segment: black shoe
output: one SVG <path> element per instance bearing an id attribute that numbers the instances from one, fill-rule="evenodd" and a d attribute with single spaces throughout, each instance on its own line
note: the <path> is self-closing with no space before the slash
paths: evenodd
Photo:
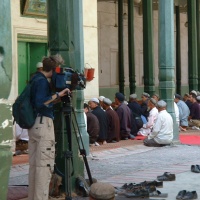
<path id="1" fill-rule="evenodd" d="M 126 183 L 119 188 L 121 189 L 126 189 L 128 186 L 128 184 Z"/>
<path id="2" fill-rule="evenodd" d="M 200 169 L 199 169 L 198 165 L 191 165 L 191 171 L 195 173 L 200 173 Z"/>
<path id="3" fill-rule="evenodd" d="M 127 193 L 124 195 L 128 198 L 139 198 L 137 197 L 141 198 L 144 198 L 149 197 L 149 192 L 147 190 L 141 189 L 142 190 L 138 190 L 133 193 Z"/>
<path id="4" fill-rule="evenodd" d="M 155 181 L 145 181 L 140 183 L 141 185 L 148 186 L 153 186 L 161 188 L 163 187 L 163 182 L 162 181 L 158 181 L 154 180 Z"/>
<path id="5" fill-rule="evenodd" d="M 155 191 L 150 193 L 149 192 L 149 197 L 160 197 L 167 198 L 168 196 L 168 194 L 166 193 L 162 193 L 158 190 Z"/>
<path id="6" fill-rule="evenodd" d="M 88 184 L 85 179 L 81 176 L 78 176 L 76 179 L 76 188 L 78 192 L 79 195 L 84 197 L 88 197 L 89 195 L 89 193 L 90 189 Z"/>
<path id="7" fill-rule="evenodd" d="M 186 190 L 182 190 L 181 192 L 180 190 L 176 197 L 176 199 L 180 200 L 183 199 L 183 198 L 185 195 L 187 191 Z"/>
<path id="8" fill-rule="evenodd" d="M 142 186 L 139 184 L 135 184 L 137 185 L 133 185 L 132 188 L 128 189 L 126 189 L 126 192 L 133 193 L 134 193 L 139 190 L 144 190 L 149 192 L 150 193 L 154 192 L 155 190 L 156 192 L 156 187 L 152 185 L 150 186 Z"/>
<path id="9" fill-rule="evenodd" d="M 157 180 L 160 181 L 174 181 L 175 179 L 175 174 L 172 174 L 168 172 L 165 172 L 163 175 L 159 176 L 157 176 Z"/>
<path id="10" fill-rule="evenodd" d="M 188 200 L 197 199 L 197 195 L 196 191 L 190 191 L 192 192 L 187 191 L 185 195 L 184 195 L 182 199 L 184 200 Z"/>

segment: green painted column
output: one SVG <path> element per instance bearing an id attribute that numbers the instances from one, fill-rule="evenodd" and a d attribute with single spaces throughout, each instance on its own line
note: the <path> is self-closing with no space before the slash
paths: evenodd
<path id="1" fill-rule="evenodd" d="M 7 99 L 10 93 L 12 78 L 12 39 L 11 20 L 11 0 L 2 0 L 0 4 L 0 11 L 1 15 L 0 20 L 0 25 L 1 29 L 0 34 L 0 81 L 0 99 L 3 98 Z"/>
<path id="2" fill-rule="evenodd" d="M 134 0 L 128 0 L 128 41 L 129 59 L 129 80 L 130 94 L 135 93 L 136 88 L 135 71 L 135 57 L 134 40 Z"/>
<path id="3" fill-rule="evenodd" d="M 196 0 L 196 12 L 197 28 L 197 55 L 198 61 L 197 59 L 198 65 L 197 63 L 198 77 L 198 91 L 200 91 L 200 20 L 199 16 L 200 18 L 199 11 L 200 7 L 199 6 L 199 0 Z"/>
<path id="4" fill-rule="evenodd" d="M 11 105 L 2 103 L 0 103 L 0 148 L 0 178 L 0 198 L 1 200 L 5 200 L 7 199 L 7 195 L 9 178 L 10 168 L 12 163 L 12 159 L 11 146 L 13 142 L 12 124 L 12 120 Z"/>
<path id="5" fill-rule="evenodd" d="M 178 139 L 178 127 L 176 123 L 174 109 L 174 104 L 175 82 L 175 62 L 174 55 L 175 51 L 174 42 L 174 1 L 172 0 L 160 0 L 159 3 L 159 90 L 161 99 L 165 100 L 167 103 L 167 108 L 168 112 L 172 115 L 174 123 L 174 140 Z"/>
<path id="6" fill-rule="evenodd" d="M 181 46 L 181 42 L 180 27 L 180 10 L 179 6 L 177 6 L 175 7 L 176 11 L 176 93 L 180 94 L 181 96 L 181 48 L 180 50 Z"/>
<path id="7" fill-rule="evenodd" d="M 189 91 L 194 90 L 198 90 L 198 72 L 197 65 L 198 67 L 197 60 L 198 62 L 197 53 L 197 32 L 196 13 L 196 0 L 189 0 L 187 1 L 188 13 L 188 71 Z"/>
<path id="8" fill-rule="evenodd" d="M 152 0 L 143 0 L 142 4 L 143 10 L 143 61 L 144 67 L 143 65 L 144 77 L 144 91 L 152 95 L 155 93 L 155 84 L 154 63 L 154 59 L 153 50 L 154 52 L 153 45 L 153 11 L 152 4 L 153 4 Z"/>
<path id="9" fill-rule="evenodd" d="M 58 53 L 62 55 L 65 61 L 65 65 L 81 72 L 85 71 L 84 70 L 84 58 L 83 35 L 83 6 L 81 0 L 61 0 L 57 1 L 53 0 L 48 0 L 48 31 L 49 49 L 51 54 L 55 54 Z M 64 156 L 63 152 L 70 148 L 67 142 L 67 136 L 65 130 L 65 126 L 62 126 L 63 131 L 61 130 L 62 106 L 57 106 L 57 109 L 55 121 L 56 136 L 58 153 L 57 154 L 56 162 L 58 166 L 64 174 Z M 79 89 L 72 92 L 72 105 L 75 111 L 80 131 L 87 154 L 89 154 L 89 138 L 85 128 L 85 124 L 83 112 L 84 93 L 83 89 Z M 73 162 L 71 166 L 73 172 L 72 181 L 72 190 L 75 186 L 75 180 L 78 175 L 84 175 L 84 164 L 81 156 L 79 155 L 78 144 L 76 140 L 76 135 L 78 130 L 73 114 L 72 119 L 71 130 L 72 134 L 71 136 L 73 156 Z M 76 126 L 74 131 L 73 124 Z M 65 123 L 65 120 L 62 120 L 62 123 Z"/>
<path id="10" fill-rule="evenodd" d="M 119 59 L 118 63 L 119 71 L 119 92 L 123 93 L 124 95 L 124 85 L 125 81 L 124 72 L 124 50 L 123 33 L 124 28 L 123 25 L 123 0 L 118 0 L 118 45 Z"/>
<path id="11" fill-rule="evenodd" d="M 7 99 L 10 93 L 12 78 L 12 58 L 13 54 L 12 49 L 12 40 L 11 17 L 11 0 L 1 0 L 0 7 L 0 25 L 1 29 L 0 34 L 0 200 L 6 200 L 7 196 L 9 177 L 10 170 L 12 162 L 12 158 L 11 147 L 13 144 L 13 137 L 12 120 L 11 105 L 6 103 L 8 100 L 1 100 L 2 98 Z"/>

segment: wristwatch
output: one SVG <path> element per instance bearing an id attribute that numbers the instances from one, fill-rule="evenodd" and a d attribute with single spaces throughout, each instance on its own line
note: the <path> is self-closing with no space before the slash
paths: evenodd
<path id="1" fill-rule="evenodd" d="M 56 96 L 57 94 L 56 99 L 60 98 L 59 94 L 60 93 L 56 92 Z"/>

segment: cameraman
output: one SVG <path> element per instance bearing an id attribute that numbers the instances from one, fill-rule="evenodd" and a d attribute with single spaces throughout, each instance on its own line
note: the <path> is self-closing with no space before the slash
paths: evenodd
<path id="1" fill-rule="evenodd" d="M 54 166 L 55 146 L 55 141 L 53 119 L 54 119 L 53 112 L 53 104 L 61 97 L 66 95 L 71 91 L 67 88 L 58 93 L 52 95 L 51 87 L 47 79 L 52 77 L 53 72 L 55 67 L 63 63 L 63 58 L 59 55 L 52 55 L 54 56 L 45 57 L 42 62 L 43 62 L 43 68 L 41 72 L 37 72 L 33 77 L 32 80 L 37 79 L 34 83 L 31 89 L 31 95 L 32 103 L 37 112 L 37 117 L 34 126 L 28 130 L 29 138 L 29 143 L 28 141 L 29 149 L 29 183 L 28 200 L 48 200 L 49 190 L 49 185 L 51 178 L 51 174 L 53 170 Z"/>

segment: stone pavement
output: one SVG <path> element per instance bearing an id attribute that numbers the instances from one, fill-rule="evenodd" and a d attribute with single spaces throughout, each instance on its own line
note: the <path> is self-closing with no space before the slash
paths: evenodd
<path id="1" fill-rule="evenodd" d="M 200 174 L 197 174 L 190 171 L 191 165 L 200 164 L 200 146 L 193 146 L 176 144 L 172 146 L 158 148 L 154 147 L 145 147 L 142 143 L 142 141 L 129 140 L 125 141 L 120 141 L 119 143 L 103 145 L 103 146 L 90 148 L 91 153 L 88 160 L 92 176 L 100 182 L 107 182 L 116 187 L 120 187 L 125 183 L 138 183 L 147 180 L 156 180 L 157 175 L 161 175 L 165 172 L 176 173 L 176 181 L 164 182 L 164 188 L 159 188 L 157 189 L 163 193 L 168 193 L 168 198 L 164 198 L 171 200 L 175 198 L 179 191 L 185 189 L 191 191 L 196 190 L 200 197 Z M 9 185 L 24 185 L 28 184 L 28 164 L 23 164 L 13 165 L 11 171 L 10 176 Z M 118 195 L 117 199 L 128 199 Z M 200 132 L 194 132 L 199 135 Z M 87 179 L 87 174 L 85 171 L 85 175 Z M 25 187 L 23 191 L 27 191 Z M 14 200 L 13 198 L 8 200 Z"/>

